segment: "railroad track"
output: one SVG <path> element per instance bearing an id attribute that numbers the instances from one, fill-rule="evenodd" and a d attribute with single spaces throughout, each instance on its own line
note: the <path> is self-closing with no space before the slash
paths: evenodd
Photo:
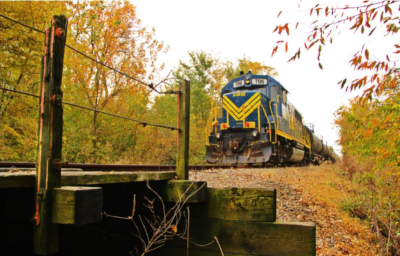
<path id="1" fill-rule="evenodd" d="M 70 163 L 62 164 L 62 168 L 66 168 L 70 169 L 69 171 L 79 170 L 88 171 L 174 171 L 177 167 L 174 165 L 143 165 L 121 164 L 90 164 Z M 7 168 L 22 168 L 20 169 L 29 168 L 35 168 L 36 163 L 32 162 L 0 162 L 0 171 L 8 171 Z M 190 165 L 188 170 L 197 171 L 208 169 L 225 169 L 241 167 L 242 166 L 222 165 Z"/>

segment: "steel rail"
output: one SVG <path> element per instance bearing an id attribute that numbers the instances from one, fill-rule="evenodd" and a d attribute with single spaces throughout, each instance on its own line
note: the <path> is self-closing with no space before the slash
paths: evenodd
<path id="1" fill-rule="evenodd" d="M 82 169 L 84 171 L 145 171 L 175 171 L 176 167 L 175 165 L 144 165 L 122 164 L 93 164 L 71 163 L 65 163 L 61 164 L 61 168 L 68 168 L 72 170 Z M 0 171 L 7 171 L 6 168 L 35 168 L 36 163 L 32 162 L 0 162 Z M 235 168 L 238 166 L 226 165 L 190 165 L 188 170 L 197 171 L 209 169 L 224 169 Z"/>

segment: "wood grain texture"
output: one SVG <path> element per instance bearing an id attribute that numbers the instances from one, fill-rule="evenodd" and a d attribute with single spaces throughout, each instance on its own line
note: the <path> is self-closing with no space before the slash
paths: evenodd
<path id="1" fill-rule="evenodd" d="M 70 224 L 81 225 L 99 222 L 102 220 L 101 213 L 102 215 L 103 197 L 103 189 L 100 187 L 82 187 L 66 186 L 59 188 L 55 188 L 53 192 L 53 213 L 52 219 L 53 223 L 62 224 Z"/>
<path id="2" fill-rule="evenodd" d="M 92 172 L 94 171 L 86 172 L 73 172 L 63 171 L 61 174 L 61 185 L 64 186 L 87 185 L 95 185 L 119 183 L 127 183 L 148 181 L 165 180 L 173 179 L 176 175 L 176 173 L 172 171 L 154 172 Z M 33 187 L 35 186 L 35 178 L 36 174 L 33 172 L 16 172 L 12 173 L 6 172 L 0 172 L 0 189 L 6 188 Z"/>
<path id="3" fill-rule="evenodd" d="M 178 145 L 178 155 L 176 171 L 177 173 L 178 179 L 183 180 L 187 180 L 189 177 L 189 135 L 190 113 L 190 81 L 186 80 L 180 83 L 179 90 L 180 90 L 179 95 L 179 122 Z"/>
<path id="4" fill-rule="evenodd" d="M 42 63 L 42 71 L 39 115 L 38 138 L 36 188 L 36 207 L 34 219 L 35 223 L 34 230 L 34 253 L 40 255 L 47 255 L 52 254 L 58 251 L 58 227 L 52 223 L 51 219 L 52 215 L 52 193 L 54 188 L 61 186 L 61 168 L 53 164 L 61 161 L 63 124 L 63 114 L 62 99 L 63 93 L 61 88 L 62 82 L 63 64 L 68 22 L 64 15 L 53 16 L 50 28 L 45 31 L 45 42 L 44 53 Z"/>
<path id="5" fill-rule="evenodd" d="M 215 219 L 235 220 L 258 221 L 267 221 L 272 222 L 276 220 L 276 190 L 272 189 L 248 188 L 238 188 L 224 189 L 208 188 L 208 200 L 204 203 L 191 205 L 192 213 L 192 217 Z"/>
<path id="6" fill-rule="evenodd" d="M 190 196 L 186 203 L 198 203 L 207 201 L 208 197 L 207 196 L 207 186 L 205 181 L 199 181 L 177 180 L 172 180 L 167 183 L 161 188 L 160 194 L 165 202 L 177 202 L 181 197 L 180 201 L 185 201 L 189 195 Z"/>
<path id="7" fill-rule="evenodd" d="M 243 255 L 291 256 L 310 256 L 316 254 L 315 241 L 315 223 L 285 222 L 255 222 L 226 220 L 204 219 L 192 218 L 190 224 L 190 237 L 192 237 L 194 242 L 201 244 L 206 244 L 214 240 L 214 236 L 218 237 L 220 243 L 224 253 L 229 253 Z M 201 247 L 191 244 L 190 247 L 199 251 L 203 251 L 203 255 L 208 255 L 209 251 L 214 252 L 219 252 L 218 244 L 214 243 L 206 247 Z M 176 239 L 167 244 L 170 246 L 186 248 L 186 241 Z"/>

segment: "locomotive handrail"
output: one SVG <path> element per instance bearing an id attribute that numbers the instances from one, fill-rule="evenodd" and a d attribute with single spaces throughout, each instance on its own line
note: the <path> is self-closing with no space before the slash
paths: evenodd
<path id="1" fill-rule="evenodd" d="M 263 105 L 260 105 L 262 108 L 268 122 L 268 128 L 270 140 L 272 142 L 271 127 L 270 121 L 269 120 L 268 115 Z"/>
<path id="2" fill-rule="evenodd" d="M 274 121 L 275 125 L 275 142 L 271 143 L 274 144 L 277 142 L 277 132 L 279 129 L 279 122 L 278 107 L 279 95 L 278 95 L 276 100 L 270 100 L 269 105 L 271 111 L 271 115 Z M 275 103 L 276 108 L 275 109 L 276 119 L 275 119 L 272 107 L 272 102 L 276 102 Z"/>

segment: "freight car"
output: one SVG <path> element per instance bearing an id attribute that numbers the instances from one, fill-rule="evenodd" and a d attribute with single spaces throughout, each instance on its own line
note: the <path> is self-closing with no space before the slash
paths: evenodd
<path id="1" fill-rule="evenodd" d="M 335 154 L 332 149 L 314 134 L 313 127 L 304 126 L 302 116 L 288 98 L 288 90 L 273 78 L 267 75 L 254 75 L 250 71 L 246 74 L 241 72 L 241 76 L 232 80 L 221 91 L 222 107 L 213 107 L 207 130 L 209 135 L 206 145 L 206 159 L 208 163 L 247 164 L 265 163 L 284 164 L 296 163 L 307 164 L 312 163 L 317 164 L 328 160 L 335 161 Z"/>

